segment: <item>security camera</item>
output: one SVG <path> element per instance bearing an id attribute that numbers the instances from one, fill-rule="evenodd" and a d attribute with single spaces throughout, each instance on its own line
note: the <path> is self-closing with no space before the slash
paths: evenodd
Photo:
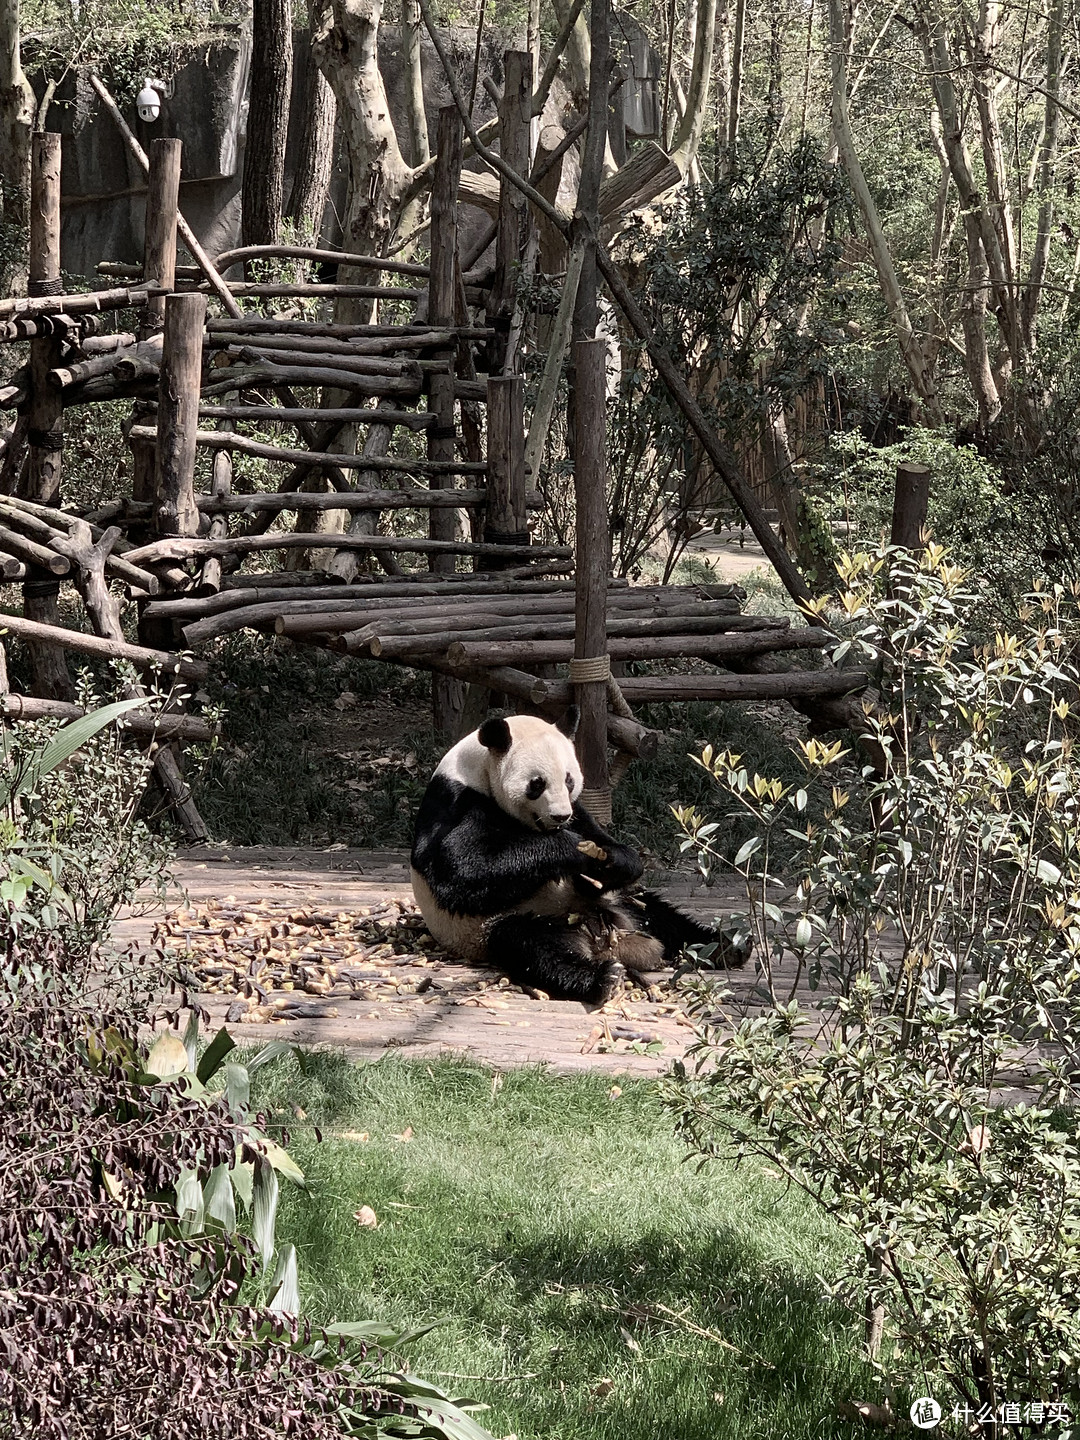
<path id="1" fill-rule="evenodd" d="M 154 122 L 159 118 L 161 107 L 161 97 L 153 82 L 147 79 L 137 97 L 136 104 L 139 118 L 145 122 Z"/>

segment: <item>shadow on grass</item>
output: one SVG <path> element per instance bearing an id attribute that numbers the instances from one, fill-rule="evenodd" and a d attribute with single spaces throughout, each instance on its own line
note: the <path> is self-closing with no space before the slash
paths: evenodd
<path id="1" fill-rule="evenodd" d="M 693 1171 L 650 1082 L 625 1081 L 613 1092 L 608 1076 L 553 1077 L 536 1070 L 496 1074 L 464 1063 L 387 1061 L 355 1067 L 326 1054 L 310 1056 L 306 1075 L 282 1073 L 266 1096 L 280 1113 L 304 1112 L 290 1146 L 312 1182 L 309 1192 L 283 1191 L 279 1236 L 298 1245 L 306 1310 L 316 1319 L 372 1318 L 410 1325 L 442 1317 L 443 1323 L 408 1351 L 411 1368 L 493 1407 L 483 1418 L 495 1435 L 531 1440 L 733 1440 L 759 1435 L 794 1440 L 851 1435 L 835 1412 L 841 1399 L 881 1397 L 859 1356 L 859 1324 L 826 1297 L 814 1275 L 836 1268 L 838 1238 L 810 1204 L 753 1163 Z M 363 1230 L 353 1217 L 362 1204 L 375 1209 L 379 1228 Z M 316 1143 L 309 1123 L 325 1125 L 323 1143 Z"/>

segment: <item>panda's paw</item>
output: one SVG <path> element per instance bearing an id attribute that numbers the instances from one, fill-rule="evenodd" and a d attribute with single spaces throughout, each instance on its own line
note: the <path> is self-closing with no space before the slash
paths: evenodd
<path id="1" fill-rule="evenodd" d="M 626 978 L 626 969 L 617 959 L 605 963 L 600 969 L 598 974 L 596 1003 L 600 1005 L 606 1004 L 613 996 Z"/>

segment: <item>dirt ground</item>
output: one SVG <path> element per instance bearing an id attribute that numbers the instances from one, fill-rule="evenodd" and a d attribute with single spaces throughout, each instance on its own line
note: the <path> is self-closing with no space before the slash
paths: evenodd
<path id="1" fill-rule="evenodd" d="M 175 872 L 177 888 L 166 911 L 122 918 L 115 929 L 116 942 L 148 943 L 155 931 L 180 958 L 183 977 L 210 1014 L 213 1028 L 226 1022 L 237 1039 L 257 1043 L 273 1037 L 342 1047 L 353 1054 L 374 1057 L 393 1051 L 413 1056 L 461 1054 L 502 1068 L 540 1062 L 562 1071 L 586 1069 L 643 1074 L 661 1073 L 683 1052 L 693 1035 L 670 971 L 649 976 L 649 990 L 628 986 L 602 1009 L 525 992 L 494 973 L 460 964 L 440 953 L 422 926 L 412 898 L 405 854 L 383 851 L 228 848 L 203 846 L 182 851 Z M 709 888 L 684 877 L 660 877 L 666 894 L 701 918 L 727 917 L 741 899 L 734 886 Z M 755 983 L 753 964 L 732 975 L 735 986 L 745 994 Z"/>

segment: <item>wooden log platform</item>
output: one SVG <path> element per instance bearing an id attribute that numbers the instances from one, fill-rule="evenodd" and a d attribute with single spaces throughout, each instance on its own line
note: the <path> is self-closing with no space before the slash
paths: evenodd
<path id="1" fill-rule="evenodd" d="M 485 475 L 487 467 L 483 463 L 459 461 L 434 462 L 398 456 L 365 456 L 278 447 L 228 432 L 197 430 L 194 443 L 200 448 L 212 450 L 226 450 L 287 464 L 308 466 L 335 465 L 342 469 L 375 470 L 422 475 Z M 157 428 L 152 426 L 133 426 L 128 434 L 131 440 L 154 442 L 157 437 Z"/>
<path id="2" fill-rule="evenodd" d="M 330 548 L 409 553 L 449 553 L 465 555 L 482 555 L 496 553 L 519 559 L 568 559 L 564 546 L 500 546 L 477 543 L 375 535 L 366 536 L 302 532 L 303 533 L 238 536 L 215 540 L 192 537 L 174 537 L 132 550 L 127 557 L 132 561 L 152 565 L 164 560 L 184 560 L 201 558 L 212 555 L 228 556 L 280 549 Z"/>

